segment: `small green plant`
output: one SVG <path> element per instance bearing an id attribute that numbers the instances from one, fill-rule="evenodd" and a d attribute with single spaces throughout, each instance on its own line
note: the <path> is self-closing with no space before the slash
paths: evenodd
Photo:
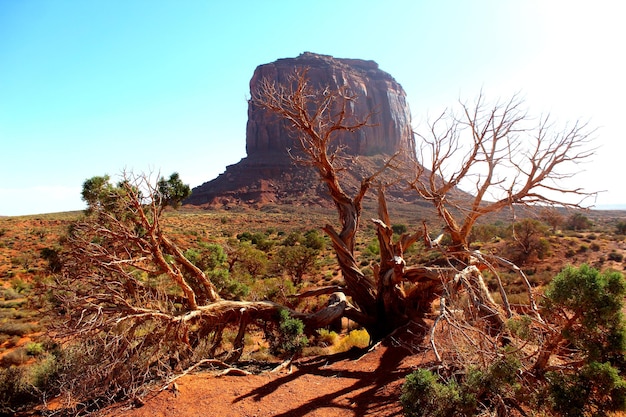
<path id="1" fill-rule="evenodd" d="M 30 342 L 25 345 L 25 347 L 26 353 L 30 356 L 38 356 L 42 355 L 45 351 L 43 344 L 35 342 Z"/>
<path id="2" fill-rule="evenodd" d="M 304 347 L 308 345 L 308 339 L 304 334 L 304 324 L 301 320 L 291 317 L 288 310 L 280 310 L 280 318 L 278 332 L 278 336 L 270 338 L 270 345 L 272 353 L 281 356 L 293 356 L 299 354 Z"/>

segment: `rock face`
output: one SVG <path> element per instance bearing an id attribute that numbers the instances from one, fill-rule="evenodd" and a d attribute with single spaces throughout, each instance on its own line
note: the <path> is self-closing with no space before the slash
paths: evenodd
<path id="1" fill-rule="evenodd" d="M 412 131 L 410 114 L 404 90 L 389 74 L 379 69 L 375 62 L 356 59 L 340 59 L 306 52 L 295 58 L 287 58 L 257 67 L 250 83 L 251 92 L 256 89 L 260 81 L 265 78 L 282 84 L 298 68 L 307 68 L 309 81 L 313 86 L 327 86 L 331 89 L 346 87 L 357 96 L 353 109 L 354 114 L 361 119 L 371 113 L 371 125 L 351 134 L 347 133 L 337 138 L 338 142 L 345 145 L 347 153 L 359 157 L 359 164 L 349 174 L 357 185 L 363 170 L 380 165 L 385 156 L 401 152 L 415 157 L 415 141 Z M 238 163 L 227 167 L 226 171 L 215 179 L 195 188 L 186 203 L 195 205 L 218 206 L 237 204 L 293 203 L 308 204 L 322 204 L 327 201 L 326 192 L 313 168 L 295 165 L 287 150 L 295 146 L 289 127 L 285 121 L 269 111 L 249 106 L 246 139 L 247 156 Z"/>
<path id="2" fill-rule="evenodd" d="M 280 59 L 272 63 L 259 66 L 255 71 L 250 83 L 251 92 L 257 88 L 260 81 L 265 78 L 280 84 L 297 68 L 308 68 L 308 79 L 313 86 L 328 86 L 332 91 L 342 87 L 347 87 L 351 93 L 358 97 L 353 108 L 353 113 L 362 117 L 371 114 L 370 122 L 373 126 L 363 128 L 353 134 L 347 134 L 337 140 L 345 144 L 350 154 L 368 156 L 380 154 L 393 154 L 400 150 L 415 153 L 415 144 L 411 126 L 411 120 L 404 90 L 389 74 L 379 69 L 375 62 L 356 59 L 340 59 L 306 52 L 295 58 Z M 282 153 L 294 145 L 287 124 L 276 115 L 266 110 L 249 106 L 246 141 L 246 148 L 248 157 L 278 152 Z"/>

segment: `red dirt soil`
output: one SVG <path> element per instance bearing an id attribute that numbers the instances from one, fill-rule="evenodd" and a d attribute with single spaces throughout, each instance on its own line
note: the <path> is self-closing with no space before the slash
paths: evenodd
<path id="1" fill-rule="evenodd" d="M 287 370 L 276 373 L 265 372 L 259 375 L 236 376 L 230 375 L 220 377 L 213 373 L 200 373 L 184 376 L 176 381 L 177 390 L 164 390 L 146 399 L 142 407 L 130 409 L 120 407 L 108 410 L 104 415 L 132 417 L 175 416 L 187 417 L 198 416 L 233 417 L 311 417 L 402 416 L 402 410 L 399 398 L 404 377 L 429 359 L 425 354 L 411 355 L 406 348 L 381 346 L 365 354 L 352 351 L 345 354 L 300 359 L 294 366 L 291 372 Z"/>

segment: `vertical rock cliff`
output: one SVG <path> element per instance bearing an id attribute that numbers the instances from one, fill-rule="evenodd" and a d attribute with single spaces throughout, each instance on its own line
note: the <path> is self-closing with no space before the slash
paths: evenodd
<path id="1" fill-rule="evenodd" d="M 357 59 L 344 59 L 306 52 L 295 58 L 287 58 L 257 67 L 250 82 L 250 88 L 253 92 L 263 78 L 282 84 L 298 68 L 307 68 L 309 81 L 315 86 L 327 86 L 332 89 L 346 87 L 357 96 L 352 113 L 362 118 L 369 114 L 371 125 L 351 134 L 347 133 L 337 138 L 338 142 L 345 145 L 348 153 L 359 157 L 360 163 L 370 167 L 382 163 L 384 157 L 400 152 L 415 156 L 415 143 L 405 92 L 392 76 L 381 70 L 375 62 Z M 312 168 L 294 165 L 287 151 L 295 146 L 289 128 L 285 121 L 269 111 L 249 106 L 246 136 L 246 148 L 247 156 L 238 163 L 227 167 L 226 171 L 215 179 L 195 188 L 186 203 L 196 205 L 209 205 L 287 203 L 315 204 L 325 200 L 325 191 Z M 352 173 L 356 182 L 362 173 L 357 165 Z"/>

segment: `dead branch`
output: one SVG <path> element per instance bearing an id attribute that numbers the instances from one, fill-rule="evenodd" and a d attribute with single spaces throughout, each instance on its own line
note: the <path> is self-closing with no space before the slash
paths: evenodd
<path id="1" fill-rule="evenodd" d="M 548 117 L 543 117 L 535 127 L 530 125 L 531 118 L 522 110 L 523 103 L 517 96 L 489 107 L 481 93 L 473 106 L 461 102 L 461 117 L 457 117 L 453 112 L 446 112 L 430 123 L 426 133 L 417 133 L 422 140 L 421 159 L 416 166 L 416 174 L 408 183 L 421 196 L 431 202 L 446 225 L 454 246 L 467 249 L 467 238 L 473 226 L 480 217 L 516 205 L 544 204 L 580 208 L 585 199 L 595 196 L 596 192 L 587 192 L 579 188 L 567 188 L 558 183 L 573 176 L 572 167 L 589 160 L 595 151 L 588 146 L 593 130 L 582 122 L 556 130 Z M 458 191 L 459 186 L 472 190 L 472 196 Z M 460 218 L 453 215 L 454 210 L 463 214 Z"/>

